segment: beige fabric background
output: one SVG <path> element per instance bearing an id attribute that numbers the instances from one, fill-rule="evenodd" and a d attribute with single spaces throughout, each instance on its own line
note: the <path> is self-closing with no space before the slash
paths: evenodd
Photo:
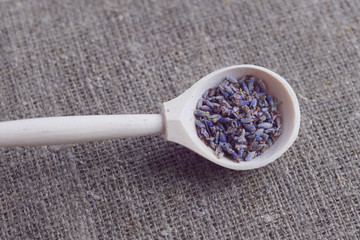
<path id="1" fill-rule="evenodd" d="M 269 1 L 84 1 L 79 0 L 53 1 L 30 1 L 0 0 L 0 120 L 7 120 L 49 116 L 136 113 L 159 113 L 159 103 L 176 97 L 207 73 L 225 66 L 247 63 L 261 65 L 278 73 L 287 79 L 296 92 L 301 105 L 302 119 L 299 138 L 287 153 L 269 166 L 256 170 L 240 172 L 225 169 L 211 163 L 181 146 L 167 142 L 160 136 L 107 141 L 67 146 L 10 148 L 0 150 L 0 239 L 355 239 L 360 237 L 360 183 L 359 160 L 360 136 L 359 20 L 360 4 L 357 0 Z"/>

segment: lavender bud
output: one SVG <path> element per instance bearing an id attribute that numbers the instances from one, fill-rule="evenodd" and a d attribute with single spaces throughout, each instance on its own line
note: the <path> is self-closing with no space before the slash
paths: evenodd
<path id="1" fill-rule="evenodd" d="M 222 132 L 220 132 L 219 139 L 220 142 L 227 142 L 225 134 Z"/>
<path id="2" fill-rule="evenodd" d="M 207 90 L 203 93 L 202 98 L 206 99 L 207 98 L 210 91 L 209 89 Z"/>
<path id="3" fill-rule="evenodd" d="M 255 109 L 257 105 L 257 99 L 255 98 L 251 100 L 251 106 L 250 104 L 251 108 Z"/>
<path id="4" fill-rule="evenodd" d="M 233 121 L 233 119 L 229 118 L 221 118 L 217 121 L 220 123 L 229 123 Z"/>
<path id="5" fill-rule="evenodd" d="M 202 98 L 200 98 L 197 104 L 196 108 L 200 108 L 203 104 L 204 99 Z"/>
<path id="6" fill-rule="evenodd" d="M 257 130 L 256 129 L 255 135 L 258 136 L 262 135 L 264 131 L 264 130 L 265 129 L 261 128 Z"/>
<path id="7" fill-rule="evenodd" d="M 269 94 L 267 97 L 267 101 L 270 106 L 272 106 L 274 103 L 273 99 Z"/>
<path id="8" fill-rule="evenodd" d="M 200 107 L 200 111 L 201 110 L 208 112 L 212 112 L 214 110 L 212 108 L 206 105 L 204 105 Z"/>
<path id="9" fill-rule="evenodd" d="M 240 120 L 242 124 L 243 122 L 244 124 L 253 122 L 255 120 L 251 118 L 243 118 Z"/>
<path id="10" fill-rule="evenodd" d="M 264 122 L 263 122 L 259 124 L 258 125 L 259 128 L 263 128 L 267 129 L 272 127 L 274 125 L 272 123 Z"/>
<path id="11" fill-rule="evenodd" d="M 255 79 L 252 77 L 250 77 L 248 84 L 248 88 L 251 95 L 253 88 L 254 90 L 254 85 Z"/>
<path id="12" fill-rule="evenodd" d="M 254 125 L 250 124 L 245 124 L 244 127 L 248 132 L 252 133 L 256 131 L 256 129 Z"/>
<path id="13" fill-rule="evenodd" d="M 206 123 L 208 127 L 213 127 L 214 125 L 212 122 L 206 119 L 205 122 Z"/>
<path id="14" fill-rule="evenodd" d="M 205 138 L 209 138 L 209 135 L 206 129 L 204 128 L 203 128 L 199 131 L 201 131 L 201 133 Z"/>
<path id="15" fill-rule="evenodd" d="M 260 86 L 261 91 L 266 92 L 266 87 L 262 80 L 260 78 L 258 81 L 259 88 Z"/>
<path id="16" fill-rule="evenodd" d="M 246 156 L 245 160 L 248 161 L 254 158 L 256 154 L 256 152 L 254 151 L 250 152 L 246 155 Z"/>
<path id="17" fill-rule="evenodd" d="M 195 110 L 194 115 L 198 117 L 209 117 L 210 116 L 209 112 L 205 112 L 201 110 Z"/>
<path id="18" fill-rule="evenodd" d="M 195 120 L 196 126 L 200 127 L 201 128 L 205 128 L 206 127 L 204 123 L 203 122 L 199 120 Z"/>
<path id="19" fill-rule="evenodd" d="M 240 100 L 239 102 L 239 106 L 242 106 L 249 105 L 250 102 L 245 100 Z"/>
<path id="20" fill-rule="evenodd" d="M 228 75 L 225 79 L 231 83 L 236 84 L 239 82 L 234 78 L 229 76 Z"/>
<path id="21" fill-rule="evenodd" d="M 242 81 L 241 80 L 240 85 L 245 92 L 246 92 L 249 96 L 250 92 L 247 85 L 246 85 L 244 81 Z"/>

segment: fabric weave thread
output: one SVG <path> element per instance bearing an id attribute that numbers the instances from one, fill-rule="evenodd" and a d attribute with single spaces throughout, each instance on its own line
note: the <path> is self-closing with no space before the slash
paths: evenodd
<path id="1" fill-rule="evenodd" d="M 334 1 L 178 1 L 97 1 L 93 0 L 35 1 L 13 1 L 1 0 L 0 6 L 0 121 L 49 116 L 74 115 L 141 113 L 159 113 L 158 104 L 176 97 L 209 72 L 227 66 L 246 63 L 259 65 L 271 69 L 287 79 L 296 92 L 301 105 L 302 121 L 298 140 L 280 159 L 261 169 L 239 172 L 225 169 L 211 163 L 181 146 L 166 142 L 161 136 L 124 139 L 65 146 L 8 148 L 0 150 L 0 239 L 353 239 L 360 238 L 360 178 L 359 165 L 360 133 L 359 22 L 360 6 L 356 0 Z"/>

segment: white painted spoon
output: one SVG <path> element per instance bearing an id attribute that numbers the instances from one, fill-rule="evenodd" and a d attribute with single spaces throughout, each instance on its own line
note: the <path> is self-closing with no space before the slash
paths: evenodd
<path id="1" fill-rule="evenodd" d="M 0 122 L 0 147 L 52 145 L 87 142 L 91 141 L 151 135 L 164 134 L 166 140 L 178 143 L 194 151 L 205 158 L 224 167 L 236 170 L 244 170 L 258 168 L 264 166 L 280 157 L 294 142 L 298 134 L 300 123 L 300 112 L 298 100 L 292 88 L 281 76 L 265 68 L 252 65 L 235 65 L 212 72 L 200 80 L 178 97 L 163 104 L 163 114 L 110 115 L 51 117 Z M 245 75 L 252 75 L 263 80 L 267 87 L 267 92 L 283 104 L 279 104 L 279 110 L 282 114 L 282 133 L 275 143 L 261 155 L 249 161 L 235 162 L 225 157 L 219 159 L 215 156 L 214 151 L 198 138 L 196 130 L 194 112 L 198 101 L 206 90 L 216 86 L 227 76 L 238 78 Z"/>

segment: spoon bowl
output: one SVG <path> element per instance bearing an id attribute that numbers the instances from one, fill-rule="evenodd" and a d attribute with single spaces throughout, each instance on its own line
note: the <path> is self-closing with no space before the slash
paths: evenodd
<path id="1" fill-rule="evenodd" d="M 176 98 L 163 104 L 163 113 L 165 121 L 165 138 L 169 141 L 175 142 L 184 146 L 192 150 L 207 159 L 215 163 L 224 167 L 236 170 L 245 170 L 258 168 L 266 165 L 272 162 L 281 156 L 294 142 L 298 134 L 300 123 L 300 110 L 297 98 L 293 90 L 286 80 L 277 74 L 265 68 L 253 65 L 236 65 L 217 70 L 209 74 L 201 79 L 185 92 Z M 272 146 L 266 149 L 264 153 L 249 161 L 241 161 L 238 163 L 226 157 L 219 158 L 215 155 L 213 150 L 209 147 L 198 137 L 195 125 L 195 118 L 194 113 L 198 101 L 207 89 L 216 87 L 227 76 L 238 78 L 246 75 L 251 75 L 262 80 L 267 85 L 267 93 L 271 95 L 281 102 L 278 108 L 282 116 L 282 133 Z"/>
<path id="2" fill-rule="evenodd" d="M 298 134 L 300 123 L 300 113 L 298 101 L 294 92 L 290 86 L 282 77 L 267 69 L 252 65 L 235 65 L 218 70 L 204 77 L 182 94 L 176 98 L 163 104 L 162 114 L 107 115 L 81 116 L 70 116 L 39 118 L 0 122 L 0 147 L 52 145 L 86 142 L 100 140 L 132 137 L 149 135 L 164 134 L 167 140 L 180 144 L 194 151 L 205 158 L 224 167 L 236 170 L 244 170 L 262 167 L 280 157 L 294 142 Z M 194 113 L 198 100 L 207 89 L 215 87 L 227 76 L 238 78 L 246 75 L 251 75 L 257 78 L 261 78 L 267 87 L 267 92 L 281 102 L 279 110 L 282 114 L 282 133 L 275 143 L 262 154 L 250 161 L 235 162 L 225 157 L 218 159 L 211 148 L 205 145 L 197 135 Z"/>

